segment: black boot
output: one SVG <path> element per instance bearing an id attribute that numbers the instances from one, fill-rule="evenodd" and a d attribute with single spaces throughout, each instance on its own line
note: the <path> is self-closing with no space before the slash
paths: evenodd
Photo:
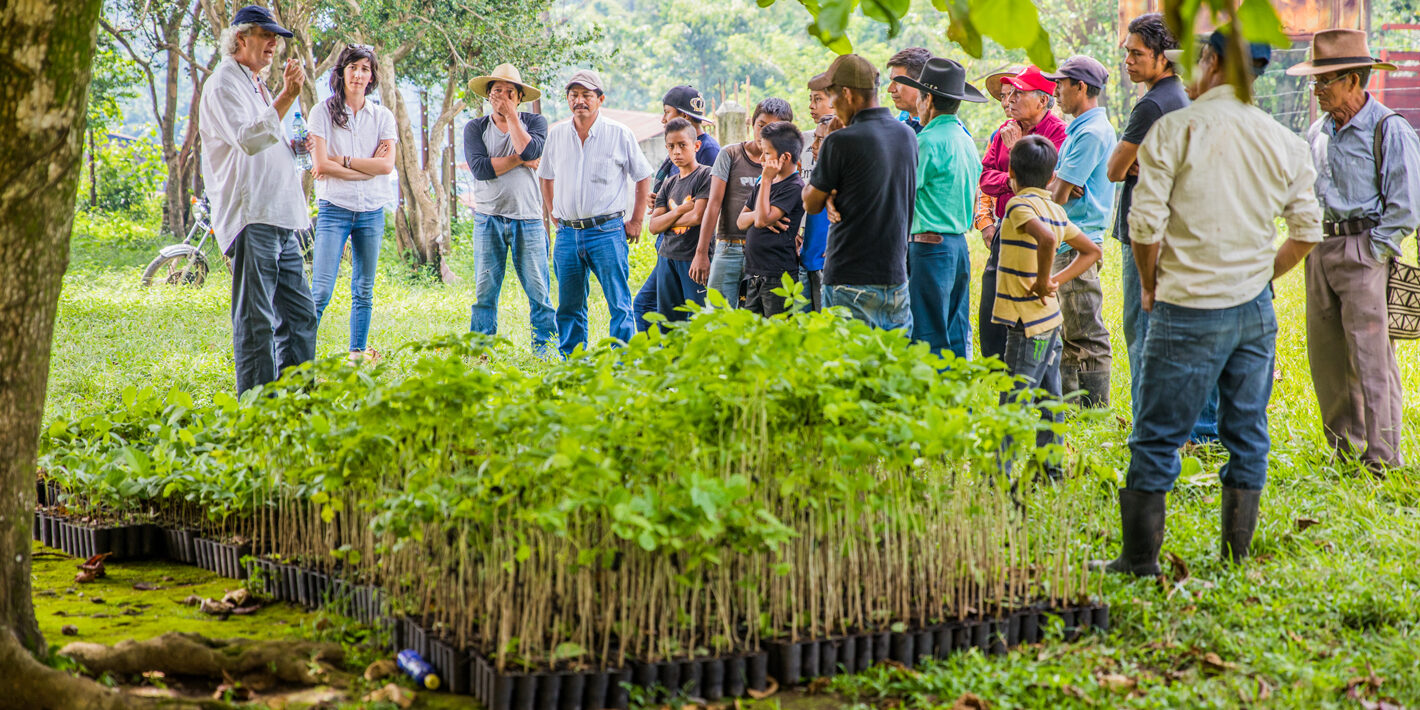
<path id="1" fill-rule="evenodd" d="M 1157 576 L 1161 574 L 1158 558 L 1162 543 L 1165 525 L 1165 506 L 1166 494 L 1120 489 L 1119 496 L 1122 526 L 1122 550 L 1120 556 L 1112 561 L 1094 561 L 1091 566 L 1115 573 L 1126 573 L 1138 576 Z"/>
<path id="2" fill-rule="evenodd" d="M 1238 563 L 1250 556 L 1251 543 L 1257 524 L 1261 491 L 1223 487 L 1221 517 L 1221 552 L 1223 559 Z"/>
<path id="3" fill-rule="evenodd" d="M 1104 370 L 1088 371 L 1082 370 L 1078 372 L 1078 386 L 1086 392 L 1080 400 L 1080 406 L 1087 408 L 1108 408 L 1110 404 L 1110 370 Z"/>

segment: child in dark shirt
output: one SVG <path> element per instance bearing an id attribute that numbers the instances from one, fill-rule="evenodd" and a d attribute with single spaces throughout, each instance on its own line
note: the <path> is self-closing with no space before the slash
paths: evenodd
<path id="1" fill-rule="evenodd" d="M 695 127 L 684 118 L 676 118 L 666 123 L 665 138 L 669 158 L 676 169 L 664 182 L 658 192 L 650 221 L 650 231 L 663 237 L 658 250 L 658 260 L 654 272 L 656 283 L 656 310 L 669 321 L 685 320 L 690 314 L 676 309 L 688 302 L 704 305 L 705 288 L 690 278 L 689 271 L 699 239 L 702 218 L 708 201 L 710 184 L 710 167 L 697 163 L 696 154 L 700 144 Z"/>
<path id="2" fill-rule="evenodd" d="M 762 172 L 758 183 L 750 193 L 746 206 L 737 219 L 737 225 L 746 231 L 745 257 L 746 291 L 746 308 L 767 317 L 786 311 L 786 299 L 771 292 L 780 286 L 784 273 L 797 282 L 799 266 L 796 240 L 805 211 L 801 195 L 804 183 L 798 171 L 798 161 L 803 149 L 803 135 L 795 125 L 782 121 L 767 125 L 760 131 L 760 143 Z M 780 229 L 779 224 L 787 216 L 788 226 Z"/>

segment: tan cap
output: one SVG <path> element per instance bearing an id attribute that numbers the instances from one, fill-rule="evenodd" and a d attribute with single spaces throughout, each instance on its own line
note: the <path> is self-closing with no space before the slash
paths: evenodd
<path id="1" fill-rule="evenodd" d="M 856 54 L 847 54 L 836 57 L 825 72 L 814 77 L 807 86 L 811 90 L 823 90 L 831 86 L 838 86 L 859 89 L 877 89 L 879 72 L 871 62 Z"/>
<path id="2" fill-rule="evenodd" d="M 568 81 L 565 90 L 570 90 L 573 85 L 580 85 L 596 91 L 604 91 L 602 81 L 598 73 L 593 70 L 587 69 L 583 69 L 574 73 Z"/>

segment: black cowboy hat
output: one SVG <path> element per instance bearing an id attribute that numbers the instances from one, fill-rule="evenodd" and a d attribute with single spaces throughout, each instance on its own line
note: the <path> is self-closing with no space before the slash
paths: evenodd
<path id="1" fill-rule="evenodd" d="M 987 98 L 975 87 L 965 82 L 966 72 L 962 65 L 950 59 L 937 57 L 928 60 L 919 77 L 915 79 L 905 76 L 894 77 L 893 81 L 925 92 L 934 96 L 972 102 L 986 102 Z"/>

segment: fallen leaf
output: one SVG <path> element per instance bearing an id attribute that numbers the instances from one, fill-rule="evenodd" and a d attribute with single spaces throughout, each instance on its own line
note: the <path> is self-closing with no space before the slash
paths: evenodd
<path id="1" fill-rule="evenodd" d="M 211 599 L 202 599 L 200 606 L 200 611 L 208 614 L 225 616 L 232 612 L 233 607 L 229 604 Z"/>
<path id="2" fill-rule="evenodd" d="M 78 630 L 76 626 L 68 624 L 61 626 L 61 634 L 67 636 L 74 636 L 78 634 Z"/>
<path id="3" fill-rule="evenodd" d="M 747 690 L 747 692 L 752 699 L 760 700 L 771 696 L 778 692 L 778 684 L 776 679 L 769 677 L 766 689 L 762 691 Z"/>
<path id="4" fill-rule="evenodd" d="M 1137 680 L 1121 674 L 1113 673 L 1097 674 L 1097 679 L 1101 687 L 1112 690 L 1125 689 L 1131 690 L 1137 687 Z"/>
<path id="5" fill-rule="evenodd" d="M 833 680 L 829 677 L 821 676 L 811 680 L 807 685 L 804 691 L 806 695 L 816 695 L 825 691 Z"/>
<path id="6" fill-rule="evenodd" d="M 1203 667 L 1206 672 L 1221 673 L 1237 669 L 1237 664 L 1225 661 L 1217 654 L 1213 652 L 1207 652 L 1202 658 Z"/>
<path id="7" fill-rule="evenodd" d="M 1190 571 L 1185 561 L 1175 553 L 1169 552 L 1166 557 L 1172 571 L 1169 576 L 1175 582 L 1183 582 L 1191 577 Z"/>
<path id="8" fill-rule="evenodd" d="M 90 597 L 90 601 L 95 604 L 104 604 L 107 602 L 101 597 Z"/>
<path id="9" fill-rule="evenodd" d="M 190 595 L 180 602 L 181 604 L 189 606 L 200 605 L 203 601 L 202 597 L 195 595 Z"/>
<path id="10" fill-rule="evenodd" d="M 238 588 L 238 589 L 227 591 L 220 601 L 235 607 L 244 606 L 251 598 L 250 592 L 244 588 Z"/>
<path id="11" fill-rule="evenodd" d="M 131 586 L 134 590 L 145 591 L 151 591 L 164 589 L 165 588 L 148 582 L 138 582 Z"/>
<path id="12" fill-rule="evenodd" d="M 1304 517 L 1295 519 L 1295 525 L 1298 532 L 1304 531 L 1308 528 L 1320 524 L 1319 520 Z"/>
<path id="13" fill-rule="evenodd" d="M 1094 705 L 1094 701 L 1082 690 L 1070 684 L 1065 684 L 1059 689 L 1064 693 L 1069 696 L 1082 701 L 1089 705 Z"/>
<path id="14" fill-rule="evenodd" d="M 368 681 L 375 681 L 396 674 L 398 670 L 397 664 L 393 661 L 389 659 L 381 659 L 373 662 L 364 670 L 364 678 Z"/>
<path id="15" fill-rule="evenodd" d="M 987 701 L 972 693 L 964 693 L 955 700 L 952 706 L 952 710 L 989 710 L 990 705 Z"/>

